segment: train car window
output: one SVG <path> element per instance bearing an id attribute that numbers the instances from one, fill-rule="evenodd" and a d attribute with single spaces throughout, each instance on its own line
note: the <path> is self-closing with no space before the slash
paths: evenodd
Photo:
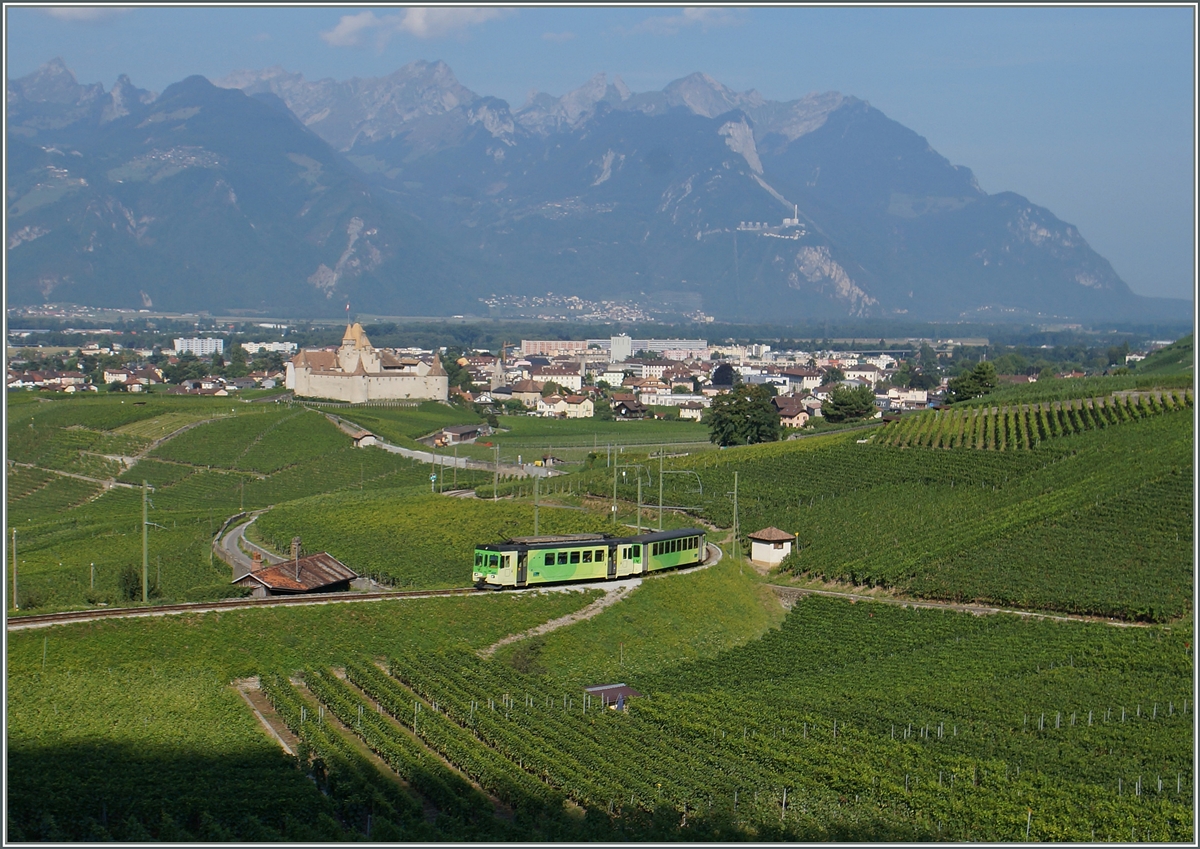
<path id="1" fill-rule="evenodd" d="M 593 554 L 592 550 L 586 550 L 582 552 L 582 562 L 587 563 L 591 563 Z"/>
<path id="2" fill-rule="evenodd" d="M 475 567 L 479 567 L 483 565 L 483 555 L 478 553 L 477 552 L 475 560 Z"/>
<path id="3" fill-rule="evenodd" d="M 546 552 L 544 559 L 544 565 L 550 566 L 555 564 L 555 552 Z"/>
<path id="4" fill-rule="evenodd" d="M 557 563 L 560 565 L 566 565 L 568 561 L 568 552 L 558 552 Z"/>
<path id="5" fill-rule="evenodd" d="M 489 566 L 493 567 L 497 567 L 499 559 L 497 555 L 489 555 Z"/>
<path id="6" fill-rule="evenodd" d="M 640 558 L 641 554 L 641 545 L 633 545 L 632 548 L 632 555 L 635 559 Z"/>
<path id="7" fill-rule="evenodd" d="M 580 563 L 580 553 L 578 550 L 570 552 L 570 564 L 576 564 Z"/>
<path id="8" fill-rule="evenodd" d="M 596 562 L 604 562 L 605 558 L 604 550 L 596 550 L 595 554 L 595 558 Z"/>

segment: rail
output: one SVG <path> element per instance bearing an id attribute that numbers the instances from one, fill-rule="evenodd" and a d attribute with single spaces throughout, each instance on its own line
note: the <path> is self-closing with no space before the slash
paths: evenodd
<path id="1" fill-rule="evenodd" d="M 478 594 L 482 591 L 473 588 L 452 588 L 454 589 L 393 591 L 354 593 L 316 593 L 260 598 L 247 598 L 157 605 L 145 607 L 130 607 L 95 609 L 7 617 L 6 626 L 8 631 L 76 622 L 104 619 L 220 611 L 259 607 L 340 603 L 394 599 Z"/>

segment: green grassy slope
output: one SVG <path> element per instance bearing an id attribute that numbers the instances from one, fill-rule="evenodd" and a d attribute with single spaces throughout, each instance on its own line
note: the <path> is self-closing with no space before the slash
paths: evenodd
<path id="1" fill-rule="evenodd" d="M 710 655 L 753 640 L 783 619 L 782 607 L 753 571 L 728 559 L 714 566 L 688 575 L 663 574 L 650 577 L 619 604 L 608 608 L 590 620 L 501 649 L 499 656 L 520 669 L 535 673 L 548 673 L 558 680 L 576 687 L 616 681 L 653 672 L 676 663 Z"/>
<path id="2" fill-rule="evenodd" d="M 254 522 L 258 534 L 278 551 L 286 551 L 293 536 L 301 536 L 306 552 L 326 550 L 361 574 L 371 574 L 397 586 L 420 588 L 463 587 L 471 584 L 474 546 L 533 534 L 533 506 L 429 495 L 427 484 L 423 491 L 405 493 L 406 497 L 393 490 L 364 493 L 342 493 L 299 500 L 277 507 Z M 542 507 L 539 512 L 539 533 L 604 533 L 610 529 L 602 517 L 586 512 Z"/>

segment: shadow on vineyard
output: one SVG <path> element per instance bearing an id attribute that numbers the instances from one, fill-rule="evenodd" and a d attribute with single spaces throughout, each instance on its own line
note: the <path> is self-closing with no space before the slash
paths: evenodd
<path id="1" fill-rule="evenodd" d="M 282 751 L 263 748 L 235 755 L 208 756 L 199 752 L 157 746 L 152 743 L 82 742 L 58 746 L 10 745 L 8 751 L 7 842 L 41 841 L 134 842 L 150 839 L 175 842 L 242 840 L 330 841 L 347 839 L 348 832 L 333 819 L 333 805 L 317 792 Z"/>

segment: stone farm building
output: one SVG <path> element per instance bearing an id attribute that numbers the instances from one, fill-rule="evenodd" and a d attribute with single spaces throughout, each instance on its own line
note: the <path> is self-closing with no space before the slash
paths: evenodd
<path id="1" fill-rule="evenodd" d="M 435 353 L 432 364 L 415 358 L 398 358 L 390 352 L 373 348 L 360 323 L 347 326 L 341 345 L 337 350 L 302 350 L 288 363 L 286 384 L 297 396 L 323 398 L 362 404 L 367 401 L 408 399 L 444 401 L 448 399 L 448 378 Z"/>

